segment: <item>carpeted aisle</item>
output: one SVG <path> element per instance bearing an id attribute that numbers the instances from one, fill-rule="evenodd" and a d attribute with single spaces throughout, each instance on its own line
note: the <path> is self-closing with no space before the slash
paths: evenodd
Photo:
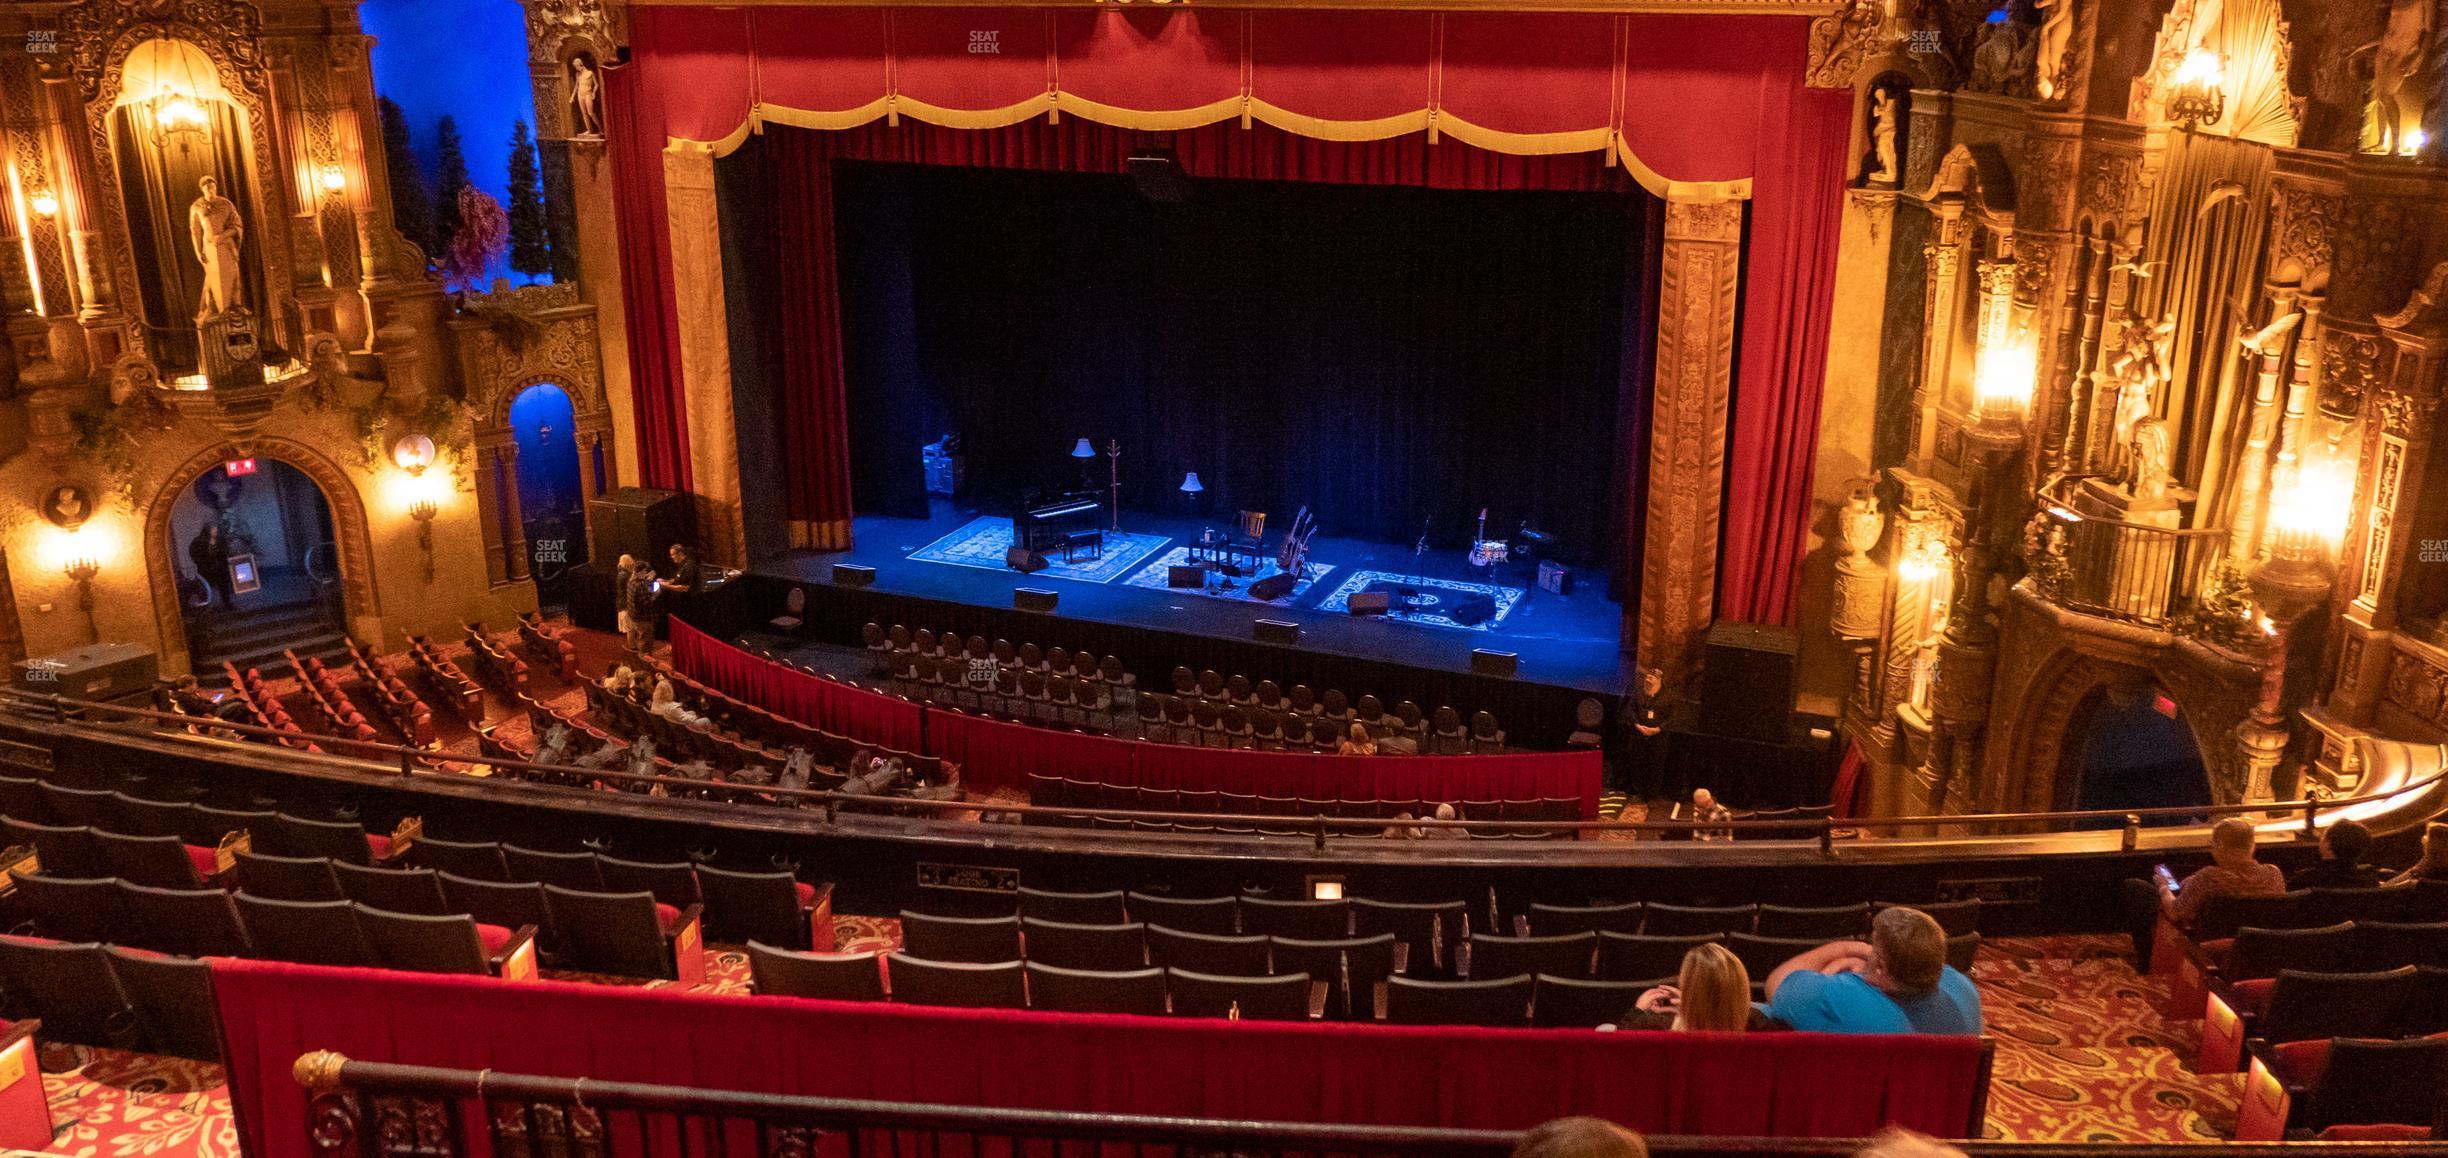
<path id="1" fill-rule="evenodd" d="M 2118 937 L 1998 939 L 1987 944 L 1974 969 L 1998 1051 L 1989 1106 L 1989 1137 L 2017 1141 L 2179 1142 L 2223 1139 L 2232 1128 L 2241 1078 L 2233 1075 L 2203 1077 L 2189 1068 L 2199 1023 L 2168 1023 L 2157 1014 L 2153 986 L 2131 970 Z M 73 1046 L 48 1046 L 42 1052 L 45 1082 L 59 1134 L 49 1153 L 95 1158 L 222 1158 L 236 1155 L 236 1136 L 218 1066 Z M 884 950 L 898 946 L 898 922 L 887 917 L 838 916 L 835 936 L 842 951 Z M 704 992 L 748 993 L 749 971 L 744 952 L 727 946 L 711 952 Z M 637 981 L 555 974 L 556 979 L 633 984 Z"/>

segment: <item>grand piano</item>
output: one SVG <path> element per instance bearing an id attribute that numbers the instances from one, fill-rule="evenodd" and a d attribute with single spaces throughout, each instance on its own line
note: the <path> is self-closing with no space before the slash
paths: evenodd
<path id="1" fill-rule="evenodd" d="M 1025 497 L 1013 510 L 1013 544 L 1030 550 L 1045 553 L 1059 548 L 1065 536 L 1076 532 L 1100 529 L 1106 525 L 1107 517 L 1104 490 L 1065 492 L 1051 496 L 1033 493 Z"/>

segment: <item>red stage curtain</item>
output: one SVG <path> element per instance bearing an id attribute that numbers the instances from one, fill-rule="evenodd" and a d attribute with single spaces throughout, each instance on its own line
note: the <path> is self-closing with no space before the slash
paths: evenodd
<path id="1" fill-rule="evenodd" d="M 848 417 L 843 372 L 831 163 L 820 157 L 776 156 L 777 186 L 787 192 L 776 203 L 785 210 L 774 214 L 781 379 L 775 392 L 784 448 L 784 516 L 792 548 L 839 550 L 851 547 L 852 500 Z"/>
<path id="2" fill-rule="evenodd" d="M 638 451 L 639 486 L 687 491 L 691 486 L 685 395 L 682 386 L 662 165 L 662 139 L 652 128 L 662 121 L 657 85 L 643 83 L 634 69 L 606 70 L 606 108 L 609 148 L 616 153 L 612 169 L 631 383 L 632 417 Z"/>
<path id="3" fill-rule="evenodd" d="M 1827 340 L 1847 164 L 1841 148 L 1799 148 L 1763 153 L 1755 180 L 1745 264 L 1741 348 L 1732 410 L 1718 614 L 1734 621 L 1791 624 L 1813 510 L 1812 490 L 1827 354 Z M 1790 63 L 1794 83 L 1770 94 L 1769 138 L 1797 141 L 1843 141 L 1850 128 L 1851 92 L 1802 88 L 1799 53 Z"/>
<path id="4" fill-rule="evenodd" d="M 699 995 L 665 990 L 356 970 L 217 958 L 213 983 L 242 1150 L 253 1158 L 308 1158 L 306 1096 L 290 1073 L 300 1054 L 326 1048 L 359 1060 L 751 1091 L 980 1106 L 1368 1124 L 1520 1129 L 1565 1114 L 1598 1114 L 1650 1133 L 1848 1138 L 1866 1136 L 1891 1122 L 1944 1137 L 1962 1135 L 1975 1110 L 1982 1045 L 1972 1038 L 1422 1028 L 1051 1014 Z"/>
<path id="5" fill-rule="evenodd" d="M 1184 130 L 1173 143 L 1190 172 L 1204 176 L 1418 183 L 1457 188 L 1582 187 L 1597 155 L 1621 160 L 1653 191 L 1682 182 L 1753 196 L 1729 474 L 1719 612 L 1733 619 L 1787 621 L 1808 526 L 1828 300 L 1850 116 L 1850 93 L 1803 88 L 1808 20 L 1784 17 L 1157 11 L 1050 13 L 1026 10 L 720 9 L 633 6 L 634 60 L 609 89 L 644 481 L 686 484 L 688 468 L 658 151 L 669 138 L 735 145 L 754 120 L 844 132 L 826 156 L 1115 172 L 1134 131 Z M 829 519 L 839 492 L 835 437 L 787 485 L 794 509 Z M 802 437 L 840 409 L 820 356 L 816 395 L 784 415 Z M 821 353 L 827 319 L 801 318 L 803 346 Z M 1055 124 L 1015 124 L 1056 108 L 1074 113 Z M 1290 130 L 1276 135 L 1236 129 L 1261 122 Z M 992 33 L 993 50 L 978 51 L 973 32 Z"/>

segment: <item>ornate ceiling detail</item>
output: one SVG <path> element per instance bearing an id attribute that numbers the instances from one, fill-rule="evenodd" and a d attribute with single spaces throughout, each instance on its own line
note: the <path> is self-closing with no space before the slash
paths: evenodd
<path id="1" fill-rule="evenodd" d="M 192 42 L 231 71 L 250 89 L 259 88 L 264 67 L 261 13 L 249 0 L 87 0 L 66 10 L 61 17 L 61 39 L 70 56 L 73 71 L 87 102 L 116 91 L 127 51 L 143 40 L 161 38 Z"/>

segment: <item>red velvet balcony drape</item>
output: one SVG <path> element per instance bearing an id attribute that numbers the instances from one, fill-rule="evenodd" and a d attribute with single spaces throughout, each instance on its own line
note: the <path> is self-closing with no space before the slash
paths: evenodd
<path id="1" fill-rule="evenodd" d="M 242 1151 L 254 1158 L 308 1158 L 307 1097 L 291 1074 L 301 1053 L 331 1049 L 357 1060 L 749 1091 L 964 1105 L 1358 1124 L 1519 1128 L 1565 1114 L 1598 1114 L 1652 1134 L 1861 1138 L 1892 1122 L 1938 1136 L 1962 1136 L 1979 1100 L 1982 1044 L 1972 1038 L 1393 1027 L 1061 1014 L 703 995 L 669 990 L 431 975 L 215 959 L 214 988 Z"/>
<path id="2" fill-rule="evenodd" d="M 1807 19 L 1773 17 L 1479 13 L 775 7 L 726 9 L 641 3 L 630 10 L 634 59 L 609 88 L 640 453 L 647 482 L 687 481 L 686 430 L 658 152 L 668 142 L 726 152 L 763 124 L 832 130 L 810 155 L 1114 172 L 1133 132 L 1172 131 L 1185 166 L 1198 175 L 1421 183 L 1463 188 L 1574 187 L 1607 159 L 1658 195 L 1751 197 L 1719 613 L 1736 619 L 1788 620 L 1807 532 L 1839 194 L 1849 141 L 1850 93 L 1805 88 Z M 783 414 L 796 442 L 838 425 L 838 334 L 809 317 L 785 346 L 814 391 Z M 835 440 L 816 440 L 811 464 L 785 487 L 792 520 L 827 526 L 848 518 L 846 468 L 831 461 Z M 812 226 L 782 242 L 806 285 L 824 263 L 828 240 Z"/>
<path id="3" fill-rule="evenodd" d="M 1597 820 L 1603 758 L 1595 751 L 1460 756 L 1372 757 L 1214 749 L 1061 732 L 929 708 L 900 698 L 827 679 L 745 652 L 674 618 L 669 624 L 674 668 L 725 695 L 862 743 L 938 757 L 961 767 L 964 786 L 975 795 L 1026 787 L 1031 773 L 1164 790 L 1206 790 L 1264 796 L 1402 802 L 1573 800 L 1582 819 Z"/>

